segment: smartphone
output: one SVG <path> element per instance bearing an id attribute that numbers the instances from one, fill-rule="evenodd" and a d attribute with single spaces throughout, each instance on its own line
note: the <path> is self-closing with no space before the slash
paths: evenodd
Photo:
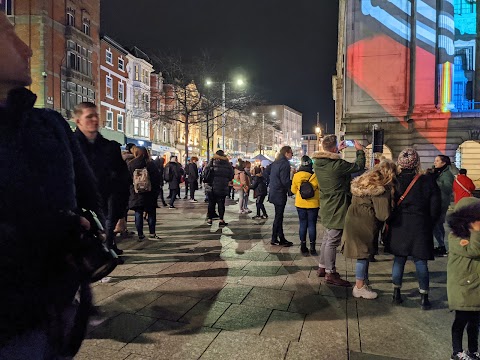
<path id="1" fill-rule="evenodd" d="M 355 145 L 353 140 L 345 140 L 345 145 L 348 147 L 353 147 Z"/>

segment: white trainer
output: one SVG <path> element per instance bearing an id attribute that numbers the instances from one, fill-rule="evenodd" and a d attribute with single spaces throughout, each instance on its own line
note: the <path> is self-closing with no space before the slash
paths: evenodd
<path id="1" fill-rule="evenodd" d="M 372 299 L 376 299 L 378 296 L 378 294 L 370 289 L 368 285 L 364 285 L 363 287 L 359 289 L 355 286 L 353 288 L 352 293 L 353 297 L 357 298 Z"/>

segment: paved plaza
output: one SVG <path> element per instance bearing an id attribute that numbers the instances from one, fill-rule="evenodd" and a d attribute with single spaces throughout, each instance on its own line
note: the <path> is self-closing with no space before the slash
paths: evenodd
<path id="1" fill-rule="evenodd" d="M 219 228 L 217 221 L 210 227 L 205 224 L 206 204 L 202 201 L 194 204 L 184 200 L 176 201 L 177 209 L 161 208 L 157 210 L 157 233 L 162 240 L 137 242 L 137 237 L 122 240 L 118 247 L 125 249 L 125 264 L 117 267 L 109 282 L 94 284 L 95 302 L 106 315 L 106 320 L 91 328 L 76 359 L 142 360 L 159 359 L 303 359 L 448 359 L 451 352 L 450 330 L 453 314 L 449 312 L 446 300 L 446 257 L 430 262 L 432 311 L 420 310 L 415 270 L 412 262 L 407 263 L 403 287 L 404 303 L 400 308 L 391 305 L 391 255 L 380 255 L 370 268 L 371 286 L 380 293 L 377 300 L 353 299 L 350 289 L 328 286 L 316 276 L 317 258 L 299 255 L 298 222 L 293 200 L 288 200 L 284 228 L 288 239 L 294 242 L 294 247 L 286 248 L 269 245 L 274 207 L 267 202 L 268 220 L 252 220 L 250 216 L 238 215 L 238 205 L 227 199 L 226 228 Z M 338 255 L 337 266 L 339 272 L 349 280 L 354 281 L 354 262 Z M 319 222 L 319 244 L 324 230 Z M 133 229 L 133 217 L 129 216 L 129 225 Z"/>

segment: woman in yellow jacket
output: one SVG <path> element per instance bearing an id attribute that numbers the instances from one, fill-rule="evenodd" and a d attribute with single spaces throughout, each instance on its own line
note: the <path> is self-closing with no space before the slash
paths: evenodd
<path id="1" fill-rule="evenodd" d="M 291 192 L 295 195 L 295 206 L 296 206 L 299 218 L 299 234 L 301 245 L 301 251 L 302 255 L 307 256 L 309 251 L 306 245 L 307 228 L 309 233 L 310 243 L 310 255 L 318 255 L 315 249 L 316 241 L 316 227 L 319 209 L 319 185 L 315 174 L 312 167 L 313 165 L 312 160 L 306 155 L 301 158 L 301 165 L 298 172 L 295 173 L 292 180 Z M 300 191 L 300 188 L 303 182 L 308 182 L 312 185 L 314 192 L 314 196 L 306 199 L 302 198 Z"/>

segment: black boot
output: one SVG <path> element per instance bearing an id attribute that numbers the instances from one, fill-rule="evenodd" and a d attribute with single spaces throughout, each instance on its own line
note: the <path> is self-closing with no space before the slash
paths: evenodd
<path id="1" fill-rule="evenodd" d="M 431 308 L 431 304 L 428 298 L 428 293 L 421 293 L 421 306 L 422 310 L 429 310 Z"/>
<path id="2" fill-rule="evenodd" d="M 309 253 L 309 251 L 307 247 L 306 248 L 306 244 L 307 243 L 303 242 L 301 244 L 301 253 L 303 256 L 307 256 Z"/>
<path id="3" fill-rule="evenodd" d="M 403 301 L 401 297 L 401 293 L 400 288 L 394 288 L 393 296 L 392 299 L 392 303 L 395 305 L 401 304 Z"/>
<path id="4" fill-rule="evenodd" d="M 315 248 L 316 243 L 315 242 L 311 242 L 310 245 L 310 254 L 313 256 L 317 256 L 318 254 Z"/>

